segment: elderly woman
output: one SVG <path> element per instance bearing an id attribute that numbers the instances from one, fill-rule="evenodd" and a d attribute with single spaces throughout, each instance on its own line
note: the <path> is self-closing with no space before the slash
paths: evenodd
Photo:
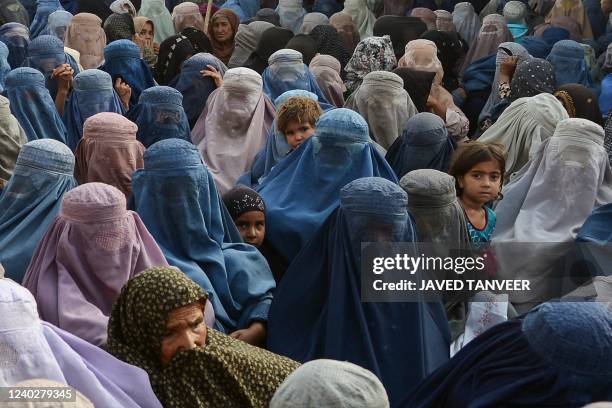
<path id="1" fill-rule="evenodd" d="M 206 326 L 204 322 L 204 305 L 208 295 L 196 284 L 177 268 L 164 267 L 148 269 L 125 285 L 113 309 L 109 324 L 108 350 L 118 358 L 147 371 L 154 391 L 165 407 L 196 406 L 214 406 L 267 407 L 275 391 L 288 375 L 299 366 L 296 362 L 234 339 Z"/>
<path id="2" fill-rule="evenodd" d="M 220 59 L 224 64 L 228 64 L 234 50 L 234 39 L 236 35 L 240 21 L 239 17 L 232 11 L 228 9 L 221 9 L 212 16 L 211 23 L 208 27 L 208 34 L 213 50 L 213 55 Z"/>

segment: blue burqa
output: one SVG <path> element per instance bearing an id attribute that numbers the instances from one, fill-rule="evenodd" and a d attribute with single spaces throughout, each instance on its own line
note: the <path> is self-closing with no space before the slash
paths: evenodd
<path id="1" fill-rule="evenodd" d="M 369 177 L 352 181 L 340 191 L 340 206 L 330 216 L 308 244 L 295 259 L 283 277 L 276 292 L 268 323 L 268 346 L 270 350 L 302 362 L 323 358 L 352 362 L 370 370 L 383 382 L 393 407 L 430 373 L 449 359 L 450 332 L 442 303 L 361 302 L 361 243 L 373 241 L 396 242 L 410 242 L 415 240 L 415 228 L 407 212 L 407 195 L 397 184 L 381 178 Z"/>
<path id="2" fill-rule="evenodd" d="M 2 42 L 0 40 L 0 94 L 4 93 L 4 83 L 7 75 L 11 69 L 11 68 L 8 62 L 9 50 L 7 46 Z"/>
<path id="3" fill-rule="evenodd" d="M 266 260 L 255 247 L 242 243 L 238 232 L 216 189 L 213 178 L 204 164 L 196 147 L 189 142 L 178 139 L 167 139 L 156 143 L 145 151 L 144 168 L 135 172 L 132 181 L 133 195 L 136 210 L 162 250 L 169 264 L 177 267 L 208 292 L 215 314 L 216 320 L 214 328 L 227 333 L 248 327 L 253 321 L 266 321 L 275 286 L 275 282 Z"/>
<path id="4" fill-rule="evenodd" d="M 183 108 L 183 97 L 180 92 L 173 88 L 165 86 L 155 86 L 144 91 L 141 95 L 138 104 L 128 112 L 127 117 L 138 125 L 137 139 L 147 147 L 161 140 L 176 138 L 185 140 L 191 142 L 190 129 L 186 114 Z"/>
<path id="5" fill-rule="evenodd" d="M 78 74 L 74 79 L 72 92 L 71 92 L 62 118 L 68 132 L 68 137 L 67 144 L 74 152 L 83 133 L 83 125 L 86 119 L 100 112 L 111 112 L 123 114 L 123 108 L 118 96 L 115 91 L 113 85 L 112 80 L 109 74 L 103 71 L 95 69 L 88 69 Z"/>
<path id="6" fill-rule="evenodd" d="M 0 263 L 4 266 L 7 277 L 21 283 L 36 247 L 50 225 L 58 215 L 63 194 L 75 187 L 77 183 L 73 175 L 75 159 L 70 149 L 62 143 L 49 139 L 30 141 L 21 148 L 13 174 L 0 197 Z"/>
<path id="7" fill-rule="evenodd" d="M 10 102 L 11 111 L 22 127 L 29 141 L 46 138 L 58 140 L 65 144 L 67 140 L 67 131 L 57 111 L 54 103 L 45 85 L 45 81 L 42 73 L 32 68 L 23 67 L 12 70 L 7 76 L 5 84 L 7 95 Z"/>
<path id="8" fill-rule="evenodd" d="M 8 61 L 12 69 L 22 66 L 27 54 L 27 50 L 30 40 L 29 33 L 29 29 L 25 26 L 19 23 L 12 22 L 0 26 L 0 41 L 4 42 L 7 46 L 9 50 Z"/>
<path id="9" fill-rule="evenodd" d="M 589 88 L 594 89 L 591 77 L 584 58 L 584 50 L 580 44 L 572 40 L 561 40 L 554 45 L 546 60 L 553 65 L 555 73 L 555 83 L 557 87 L 569 83 L 577 83 L 585 86 Z"/>
<path id="10" fill-rule="evenodd" d="M 42 34 L 47 34 L 48 16 L 55 11 L 60 10 L 64 10 L 59 0 L 36 0 L 36 12 L 32 21 L 30 25 L 30 31 L 32 40 Z"/>
<path id="11" fill-rule="evenodd" d="M 359 178 L 376 176 L 397 182 L 397 178 L 389 165 L 370 142 L 367 123 L 357 112 L 342 108 L 332 110 L 322 115 L 316 125 L 316 134 L 307 140 L 274 167 L 257 189 L 266 204 L 266 239 L 278 253 L 288 261 L 292 260 L 314 235 L 317 230 L 338 205 L 340 189 L 350 182 Z"/>

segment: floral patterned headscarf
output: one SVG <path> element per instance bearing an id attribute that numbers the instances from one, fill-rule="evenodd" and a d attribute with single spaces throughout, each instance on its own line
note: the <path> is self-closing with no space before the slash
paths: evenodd
<path id="1" fill-rule="evenodd" d="M 376 71 L 390 71 L 396 67 L 397 61 L 390 37 L 391 36 L 385 35 L 381 37 L 369 37 L 359 42 L 351 58 L 345 67 L 346 77 L 345 83 L 348 90 L 352 92 L 357 89 L 366 75 L 371 72 Z"/>

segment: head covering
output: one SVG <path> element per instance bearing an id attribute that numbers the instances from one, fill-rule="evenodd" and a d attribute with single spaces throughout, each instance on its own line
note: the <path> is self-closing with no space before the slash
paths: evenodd
<path id="1" fill-rule="evenodd" d="M 403 304 L 390 302 L 362 302 L 360 288 L 362 243 L 374 240 L 389 242 L 410 242 L 416 239 L 414 226 L 406 210 L 407 196 L 396 183 L 377 177 L 367 177 L 351 181 L 339 191 L 339 206 L 328 218 L 309 243 L 296 258 L 280 282 L 270 313 L 268 343 L 270 349 L 303 361 L 325 358 L 351 362 L 371 371 L 379 378 L 389 394 L 390 403 L 393 407 L 425 377 L 448 359 L 449 332 L 442 306 L 438 303 L 412 302 Z M 362 386 L 359 392 L 338 395 L 344 403 L 327 405 L 322 401 L 304 406 L 343 406 L 353 398 L 363 397 L 367 389 Z M 313 393 L 305 385 L 303 390 L 317 399 L 327 394 L 323 389 Z M 329 375 L 329 370 L 320 371 L 320 378 Z M 357 404 L 356 406 L 380 406 L 376 404 Z M 301 406 L 296 400 L 291 406 Z M 389 352 L 394 358 L 385 358 Z M 385 406 L 386 400 L 377 401 Z M 328 378 L 327 385 L 334 385 Z M 356 379 L 350 382 L 357 386 Z M 299 333 L 310 333 L 306 337 Z M 284 394 L 281 387 L 278 394 Z"/>
<path id="2" fill-rule="evenodd" d="M 550 302 L 538 306 L 522 319 L 514 319 L 497 325 L 474 339 L 472 344 L 423 382 L 411 397 L 403 402 L 404 406 L 417 407 L 436 406 L 452 400 L 461 407 L 476 400 L 487 401 L 494 405 L 540 405 L 544 403 L 559 406 L 582 406 L 591 401 L 608 400 L 611 383 L 612 364 L 609 353 L 612 348 L 611 314 L 608 304 L 601 302 L 571 302 Z"/>
<path id="3" fill-rule="evenodd" d="M 437 73 L 434 79 L 434 83 L 441 84 L 444 75 L 444 71 L 441 63 L 438 57 L 438 50 L 436 44 L 432 41 L 424 39 L 411 40 L 406 44 L 404 56 L 399 60 L 398 65 L 400 67 L 406 67 L 421 71 L 428 71 Z"/>
<path id="4" fill-rule="evenodd" d="M 29 141 L 46 138 L 55 139 L 66 144 L 67 138 L 67 131 L 56 109 L 53 101 L 45 85 L 45 80 L 42 73 L 32 68 L 23 67 L 12 70 L 6 77 L 5 87 L 10 104 L 11 111 L 23 129 Z"/>
<path id="5" fill-rule="evenodd" d="M 106 35 L 107 43 L 108 44 L 121 39 L 128 40 L 132 40 L 136 32 L 133 19 L 129 14 L 125 13 L 120 14 L 116 13 L 112 13 L 104 22 L 103 27 Z"/>
<path id="6" fill-rule="evenodd" d="M 321 25 L 313 28 L 309 35 L 316 41 L 316 53 L 324 55 L 328 55 L 333 57 L 340 63 L 342 71 L 352 55 L 347 50 L 336 28 L 330 25 Z"/>
<path id="7" fill-rule="evenodd" d="M 302 25 L 303 19 L 307 12 L 303 7 L 302 0 L 279 0 L 277 10 L 280 20 L 280 26 L 292 31 L 295 34 L 299 33 Z"/>
<path id="8" fill-rule="evenodd" d="M 180 32 L 187 27 L 194 27 L 204 32 L 204 20 L 199 10 L 199 6 L 192 2 L 184 2 L 175 6 L 172 12 L 172 18 L 176 32 Z"/>
<path id="9" fill-rule="evenodd" d="M 511 100 L 515 100 L 523 97 L 534 96 L 540 93 L 553 93 L 555 86 L 554 78 L 555 74 L 554 69 L 550 62 L 536 58 L 531 58 L 518 63 L 510 84 L 511 94 Z"/>
<path id="10" fill-rule="evenodd" d="M 455 89 L 459 87 L 458 72 L 460 63 L 465 54 L 464 48 L 466 44 L 460 39 L 458 34 L 454 32 L 434 31 L 430 31 L 423 34 L 420 38 L 432 41 L 436 45 L 437 51 L 437 56 L 442 66 L 444 74 L 442 81 L 443 86 L 451 92 Z"/>
<path id="11" fill-rule="evenodd" d="M 532 57 L 545 59 L 549 53 L 552 48 L 544 39 L 538 37 L 532 36 L 527 36 L 522 39 L 521 44 L 528 52 Z"/>
<path id="12" fill-rule="evenodd" d="M 599 102 L 600 108 L 603 114 L 612 112 L 612 73 L 606 75 L 603 79 L 601 83 L 601 93 L 599 98 Z"/>
<path id="13" fill-rule="evenodd" d="M 345 0 L 343 9 L 341 13 L 351 17 L 353 23 L 359 34 L 361 41 L 373 35 L 373 29 L 376 19 L 375 15 L 371 12 L 367 6 L 366 0 Z"/>
<path id="14" fill-rule="evenodd" d="M 555 81 L 557 86 L 563 85 L 569 83 L 577 83 L 588 87 L 592 87 L 592 80 L 588 71 L 584 57 L 584 49 L 576 42 L 572 40 L 564 40 L 556 42 L 546 60 L 550 62 L 554 67 Z"/>
<path id="15" fill-rule="evenodd" d="M 192 143 L 178 139 L 167 139 L 156 143 L 146 150 L 144 169 L 136 171 L 133 178 L 134 206 L 171 265 L 176 266 L 208 293 L 215 312 L 215 328 L 228 332 L 247 327 L 255 320 L 266 321 L 275 283 L 267 262 L 255 247 L 241 243 L 241 238 L 219 195 L 212 176 L 207 170 L 197 149 Z M 111 340 L 108 347 L 112 349 Z"/>
<path id="16" fill-rule="evenodd" d="M 62 195 L 77 185 L 73 176 L 74 164 L 74 157 L 70 149 L 60 142 L 50 139 L 42 139 L 29 142 L 22 146 L 11 178 L 4 188 L 0 201 L 0 261 L 6 269 L 6 276 L 20 283 L 22 280 L 35 248 L 50 224 L 59 212 Z"/>
<path id="17" fill-rule="evenodd" d="M 0 27 L 0 39 L 9 49 L 8 57 L 8 62 L 13 69 L 21 66 L 26 57 L 28 45 L 30 41 L 29 30 L 26 26 L 18 23 L 6 23 Z"/>
<path id="18" fill-rule="evenodd" d="M 427 26 L 427 30 L 436 30 L 436 25 L 437 17 L 435 13 L 431 10 L 427 8 L 423 7 L 416 7 L 411 10 L 410 16 L 420 18 Z"/>
<path id="19" fill-rule="evenodd" d="M 72 91 L 69 96 L 67 105 L 64 112 L 63 121 L 68 131 L 67 145 L 74 151 L 83 133 L 83 123 L 90 117 L 101 112 L 111 112 L 123 114 L 123 110 L 121 102 L 114 89 L 111 77 L 108 73 L 95 69 L 90 69 L 82 72 L 75 76 L 73 82 Z"/>
<path id="20" fill-rule="evenodd" d="M 315 40 L 310 36 L 306 34 L 298 34 L 291 38 L 285 46 L 286 49 L 290 49 L 295 50 L 301 53 L 302 55 L 303 62 L 305 65 L 309 65 L 312 59 L 317 53 L 317 45 Z M 332 28 L 334 27 L 328 26 Z"/>
<path id="21" fill-rule="evenodd" d="M 267 406 L 275 390 L 290 372 L 299 365 L 295 362 L 222 334 L 210 328 L 207 329 L 205 344 L 202 348 L 181 351 L 173 357 L 168 366 L 162 366 L 160 362 L 161 343 L 169 313 L 181 307 L 206 299 L 207 294 L 177 268 L 150 268 L 128 282 L 113 309 L 109 323 L 109 336 L 108 349 L 114 355 L 130 364 L 143 368 L 148 374 L 156 394 L 165 406 L 212 405 L 218 407 L 240 405 L 259 407 Z"/>
<path id="22" fill-rule="evenodd" d="M 487 143 L 497 143 L 504 146 L 506 152 L 506 165 L 505 169 L 506 179 L 519 170 L 525 165 L 541 143 L 552 136 L 558 123 L 569 117 L 564 107 L 550 93 L 542 93 L 531 97 L 525 97 L 517 99 L 508 107 L 504 111 L 494 124 L 486 130 L 478 140 Z"/>
<path id="23" fill-rule="evenodd" d="M 69 64 L 74 71 L 74 75 L 78 74 L 80 70 L 77 63 L 74 58 L 65 52 L 63 41 L 54 36 L 45 35 L 41 35 L 30 42 L 28 46 L 28 54 L 23 64 L 24 67 L 30 67 L 39 70 L 45 77 L 46 86 L 50 93 L 52 98 L 55 98 L 57 91 L 57 81 L 51 78 L 51 74 L 55 68 L 63 64 Z"/>
<path id="24" fill-rule="evenodd" d="M 235 220 L 243 214 L 249 212 L 254 211 L 265 212 L 265 204 L 259 194 L 255 191 L 248 187 L 240 185 L 238 185 L 227 191 L 223 196 L 223 200 L 233 220 Z"/>
<path id="25" fill-rule="evenodd" d="M 165 5 L 163 0 L 143 0 L 142 5 L 138 13 L 139 16 L 144 16 L 151 19 L 154 23 L 155 26 L 154 41 L 160 43 L 168 37 L 176 33 L 170 12 L 168 10 Z"/>
<path id="26" fill-rule="evenodd" d="M 321 25 L 330 25 L 328 16 L 322 13 L 318 12 L 311 12 L 313 13 L 308 13 L 304 16 L 301 27 L 300 32 L 304 34 L 309 34 L 312 30 L 314 28 Z"/>
<path id="27" fill-rule="evenodd" d="M 143 160 L 144 146 L 136 140 L 137 126 L 132 122 L 117 113 L 103 112 L 94 115 L 87 119 L 83 126 L 83 136 L 78 145 L 75 153 L 76 159 L 75 175 L 80 184 L 91 182 L 100 182 L 109 184 L 119 189 L 128 198 L 131 194 L 131 183 L 132 173 L 143 166 Z"/>
<path id="28" fill-rule="evenodd" d="M 223 63 L 217 58 L 211 54 L 207 53 L 198 53 L 185 61 L 179 74 L 173 79 L 169 85 L 183 94 L 183 103 L 190 127 L 193 127 L 203 110 L 210 94 L 217 88 L 212 78 L 208 77 L 202 77 L 200 71 L 207 69 L 207 65 L 212 65 L 223 76 L 227 69 Z"/>
<path id="29" fill-rule="evenodd" d="M 271 8 L 261 8 L 256 14 L 253 21 L 261 21 L 268 22 L 280 28 L 280 19 L 279 15 L 277 11 Z"/>
<path id="30" fill-rule="evenodd" d="M 263 74 L 263 88 L 264 92 L 270 99 L 274 100 L 283 93 L 289 90 L 301 89 L 315 93 L 318 97 L 320 103 L 328 104 L 326 99 L 309 69 L 303 62 L 301 53 L 297 51 L 288 49 L 281 49 L 270 56 L 269 61 L 269 65 L 265 70 Z"/>
<path id="31" fill-rule="evenodd" d="M 137 139 L 147 148 L 158 141 L 172 138 L 176 138 L 191 141 L 189 124 L 183 106 L 183 97 L 180 92 L 173 88 L 162 86 L 155 86 L 144 91 L 141 95 L 138 103 L 126 116 L 138 126 Z"/>
<path id="32" fill-rule="evenodd" d="M 567 111 L 570 117 L 587 119 L 592 121 L 603 127 L 604 125 L 602 114 L 600 110 L 596 95 L 589 89 L 582 85 L 573 83 L 563 85 L 557 88 L 554 93 L 554 96 L 559 99 Z"/>
<path id="33" fill-rule="evenodd" d="M 324 55 L 318 54 L 310 63 L 309 68 L 326 99 L 336 107 L 344 107 L 344 99 L 343 94 L 346 88 L 340 76 L 341 66 L 338 60 L 329 55 Z"/>
<path id="34" fill-rule="evenodd" d="M 603 144 L 604 130 L 598 125 L 585 119 L 570 118 L 559 122 L 552 137 L 545 140 L 521 171 L 504 188 L 504 199 L 496 206 L 497 222 L 494 239 L 501 241 L 540 242 L 566 242 L 574 239 L 577 230 L 594 209 L 600 205 L 612 202 L 612 175 Z M 542 214 L 542 209 L 547 208 L 554 202 L 556 211 Z"/>
<path id="35" fill-rule="evenodd" d="M 147 64 L 140 57 L 140 49 L 136 44 L 129 40 L 117 40 L 106 46 L 104 50 L 105 63 L 99 68 L 110 74 L 114 82 L 116 78 L 120 78 L 130 86 L 131 90 L 130 105 L 136 104 L 142 91 L 155 85 L 151 72 Z"/>
<path id="36" fill-rule="evenodd" d="M 109 6 L 112 0 L 105 1 L 93 0 L 77 0 L 77 7 L 75 13 L 90 13 L 95 15 L 103 21 L 112 13 Z"/>
<path id="37" fill-rule="evenodd" d="M 6 75 L 10 72 L 11 68 L 8 62 L 9 49 L 4 43 L 0 41 L 0 93 L 4 93 L 4 84 L 6 77 Z"/>
<path id="38" fill-rule="evenodd" d="M 212 16 L 208 29 L 208 36 L 212 45 L 212 53 L 224 63 L 227 65 L 234 50 L 234 38 L 237 32 L 240 21 L 238 16 L 232 10 L 226 9 L 221 9 Z M 215 39 L 214 30 L 213 32 L 214 21 L 217 19 L 222 19 L 224 18 L 227 20 L 231 28 L 232 32 L 231 38 L 227 42 L 221 43 Z"/>
<path id="39" fill-rule="evenodd" d="M 420 242 L 445 243 L 457 244 L 469 242 L 470 238 L 468 233 L 465 214 L 457 198 L 455 187 L 455 179 L 449 175 L 434 169 L 416 169 L 404 175 L 400 181 L 400 186 L 408 193 L 408 210 L 415 221 L 417 233 Z"/>
<path id="40" fill-rule="evenodd" d="M 357 89 L 366 75 L 371 72 L 376 71 L 391 71 L 397 64 L 390 37 L 387 35 L 380 37 L 372 37 L 362 40 L 357 46 L 351 58 L 345 67 L 346 75 L 345 83 L 348 90 L 352 92 Z"/>
<path id="41" fill-rule="evenodd" d="M 47 32 L 48 16 L 55 11 L 59 10 L 63 10 L 59 0 L 37 0 L 36 13 L 32 21 L 30 26 L 30 30 L 31 38 L 33 39 Z"/>
<path id="42" fill-rule="evenodd" d="M 485 17 L 477 36 L 469 46 L 468 52 L 461 70 L 462 74 L 469 65 L 482 58 L 495 53 L 502 42 L 513 42 L 514 38 L 508 29 L 506 19 L 498 14 L 490 14 Z"/>
<path id="43" fill-rule="evenodd" d="M 185 36 L 190 41 L 192 46 L 194 50 L 194 54 L 202 52 L 212 52 L 212 46 L 211 42 L 208 37 L 205 33 L 193 27 L 187 27 L 181 31 L 181 34 Z"/>
<path id="44" fill-rule="evenodd" d="M 570 17 L 576 21 L 579 25 L 581 30 L 581 38 L 593 38 L 593 34 L 590 22 L 586 12 L 585 11 L 582 1 L 576 0 L 556 0 L 555 5 L 546 17 L 547 22 L 556 17 Z"/>
<path id="45" fill-rule="evenodd" d="M 293 37 L 293 33 L 289 30 L 278 27 L 271 27 L 262 33 L 255 49 L 248 59 L 244 62 L 243 66 L 252 69 L 260 74 L 262 74 L 267 67 L 269 58 L 274 52 L 284 48 L 288 41 Z"/>
<path id="46" fill-rule="evenodd" d="M 255 21 L 247 25 L 243 23 L 239 25 L 234 41 L 235 44 L 234 49 L 228 64 L 229 69 L 241 66 L 250 56 L 257 46 L 259 40 L 265 31 L 270 28 L 275 26 L 271 23 L 260 21 Z"/>
<path id="47" fill-rule="evenodd" d="M 452 14 L 453 18 L 453 23 L 457 31 L 463 40 L 465 40 L 467 44 L 471 45 L 478 34 L 482 23 L 479 17 L 476 13 L 472 4 L 467 2 L 456 3 Z"/>
<path id="48" fill-rule="evenodd" d="M 97 406 L 118 406 L 134 408 L 144 406 L 155 408 L 162 407 L 152 391 L 147 374 L 140 369 L 121 362 L 103 350 L 84 341 L 46 322 L 40 320 L 34 298 L 28 290 L 9 279 L 0 279 L 0 313 L 3 317 L 0 329 L 0 341 L 4 348 L 4 363 L 0 370 L 0 385 L 5 386 L 13 386 L 27 379 L 42 377 L 65 384 L 86 395 Z M 67 406 L 77 406 L 74 401 Z"/>
<path id="49" fill-rule="evenodd" d="M 395 181 L 396 177 L 387 163 L 370 143 L 367 123 L 359 114 L 347 109 L 340 108 L 331 110 L 323 115 L 316 124 L 316 135 L 309 138 L 297 149 L 274 167 L 257 189 L 267 205 L 266 224 L 266 236 L 272 246 L 288 261 L 292 260 L 314 235 L 316 231 L 335 208 L 339 201 L 338 191 L 349 182 L 358 178 L 376 176 Z"/>
<path id="50" fill-rule="evenodd" d="M 413 102 L 418 112 L 423 112 L 427 109 L 426 104 L 436 72 L 420 71 L 414 69 L 402 67 L 403 68 L 396 68 L 393 72 L 403 80 L 404 88 L 407 91 L 410 98 Z"/>
<path id="51" fill-rule="evenodd" d="M 455 32 L 456 30 L 453 21 L 453 16 L 450 11 L 444 10 L 437 10 L 433 12 L 436 14 L 436 30 L 444 32 Z"/>
<path id="52" fill-rule="evenodd" d="M 136 213 L 126 210 L 126 200 L 122 192 L 111 186 L 101 183 L 87 183 L 71 190 L 64 195 L 59 215 L 43 237 L 34 254 L 23 281 L 24 286 L 30 290 L 36 299 L 41 318 L 99 347 L 106 343 L 107 320 L 112 306 L 122 287 L 129 279 L 150 266 L 167 266 L 164 256 Z M 75 315 L 74 310 L 80 311 Z"/>
<path id="53" fill-rule="evenodd" d="M 286 378 L 274 395 L 270 404 L 270 408 L 312 407 L 333 406 L 348 408 L 366 407 L 375 408 L 389 408 L 389 403 L 386 391 L 382 383 L 372 372 L 352 363 L 326 359 L 318 359 L 304 364 Z"/>
<path id="54" fill-rule="evenodd" d="M 489 96 L 479 116 L 479 120 L 481 121 L 485 118 L 493 114 L 493 112 L 497 104 L 500 103 L 501 99 L 498 93 L 500 81 L 499 83 L 500 68 L 503 61 L 510 56 L 515 56 L 519 58 L 517 65 L 524 60 L 529 59 L 530 55 L 522 45 L 512 42 L 502 42 L 498 47 L 495 63 L 496 66 L 495 75 Z"/>
<path id="55" fill-rule="evenodd" d="M 424 112 L 411 117 L 404 125 L 401 135 L 390 147 L 385 157 L 395 172 L 398 178 L 402 178 L 405 174 L 417 169 L 434 169 L 444 172 L 448 171 L 450 160 L 456 146 L 455 142 L 448 134 L 443 120 L 435 114 Z"/>
<path id="56" fill-rule="evenodd" d="M 115 13 L 122 13 L 129 14 L 132 18 L 136 16 L 136 10 L 134 6 L 130 0 L 114 0 L 110 5 L 110 9 Z"/>
<path id="57" fill-rule="evenodd" d="M 235 13 L 238 18 L 239 18 L 239 22 L 244 22 L 248 19 L 253 18 L 262 5 L 261 0 L 228 0 L 222 5 L 222 9 L 228 9 Z M 202 13 L 204 17 L 206 13 L 205 9 Z M 217 12 L 212 10 L 212 16 Z M 202 6 L 200 6 L 201 12 L 202 10 Z M 234 29 L 234 34 L 236 32 Z"/>
<path id="58" fill-rule="evenodd" d="M 158 57 L 154 69 L 155 78 L 158 84 L 165 85 L 169 84 L 179 73 L 183 62 L 190 57 L 196 54 L 191 42 L 183 34 L 177 34 L 167 38 L 160 44 Z"/>
<path id="59" fill-rule="evenodd" d="M 0 26 L 4 24 L 13 23 L 17 23 L 21 24 L 28 25 L 30 20 L 29 10 L 20 1 L 14 0 L 6 0 L 2 2 L 2 6 L 0 9 Z"/>
<path id="60" fill-rule="evenodd" d="M 404 50 L 407 43 L 420 37 L 427 29 L 426 25 L 419 17 L 387 16 L 382 16 L 376 20 L 373 29 L 373 35 L 378 36 L 389 35 L 392 42 L 395 55 L 399 59 L 404 54 Z"/>
<path id="61" fill-rule="evenodd" d="M 57 36 L 60 40 L 64 41 L 65 33 L 73 17 L 72 13 L 62 10 L 57 10 L 49 15 L 48 18 L 47 34 Z"/>
<path id="62" fill-rule="evenodd" d="M 345 107 L 352 109 L 361 114 L 367 121 L 371 138 L 385 149 L 390 147 L 400 134 L 406 121 L 417 113 L 416 108 L 404 88 L 403 79 L 394 73 L 383 71 L 374 71 L 365 76 L 361 85 L 346 101 Z"/>
<path id="63" fill-rule="evenodd" d="M 503 9 L 503 16 L 508 20 L 508 27 L 516 42 L 522 42 L 522 38 L 529 32 L 529 27 L 527 23 L 527 19 L 529 16 L 529 10 L 526 4 L 521 1 L 513 0 L 507 2 Z"/>
<path id="64" fill-rule="evenodd" d="M 85 69 L 96 68 L 101 64 L 104 59 L 104 48 L 106 45 L 106 34 L 101 26 L 102 20 L 94 14 L 84 13 L 80 13 L 73 18 L 66 32 L 64 40 L 65 46 L 79 51 L 80 55 L 80 62 Z"/>
<path id="65" fill-rule="evenodd" d="M 18 121 L 11 113 L 9 100 L 0 94 L 0 190 L 2 190 L 12 175 L 18 155 L 22 145 L 26 143 L 28 139 Z"/>
<path id="66" fill-rule="evenodd" d="M 330 17 L 330 23 L 337 31 L 346 49 L 351 54 L 355 49 L 360 40 L 360 35 L 352 18 L 350 15 L 341 12 L 335 14 Z"/>
<path id="67" fill-rule="evenodd" d="M 222 195 L 233 186 L 240 175 L 250 168 L 256 154 L 265 144 L 267 136 L 275 116 L 275 110 L 273 104 L 262 91 L 262 77 L 254 71 L 247 68 L 234 68 L 226 72 L 223 83 L 219 89 L 211 94 L 202 113 L 192 131 L 192 140 L 198 147 L 202 155 L 204 162 L 213 176 L 217 187 Z"/>
<path id="68" fill-rule="evenodd" d="M 582 41 L 582 36 L 581 27 L 575 19 L 565 16 L 558 16 L 552 18 L 546 23 L 540 26 L 535 30 L 534 35 L 543 37 L 552 46 L 556 42 L 565 39 L 571 39 L 575 41 Z"/>

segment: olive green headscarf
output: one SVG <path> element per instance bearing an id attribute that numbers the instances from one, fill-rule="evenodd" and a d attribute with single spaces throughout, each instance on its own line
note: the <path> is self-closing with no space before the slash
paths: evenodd
<path id="1" fill-rule="evenodd" d="M 267 407 L 275 391 L 289 374 L 298 367 L 298 363 L 235 339 L 209 328 L 204 348 L 179 352 L 166 367 L 160 363 L 161 345 L 168 315 L 172 310 L 198 301 L 205 302 L 207 295 L 202 289 L 178 269 L 169 267 L 156 267 L 148 269 L 129 281 L 124 287 L 114 306 L 109 320 L 107 350 L 123 361 L 142 368 L 148 372 L 155 393 L 165 407 Z"/>

